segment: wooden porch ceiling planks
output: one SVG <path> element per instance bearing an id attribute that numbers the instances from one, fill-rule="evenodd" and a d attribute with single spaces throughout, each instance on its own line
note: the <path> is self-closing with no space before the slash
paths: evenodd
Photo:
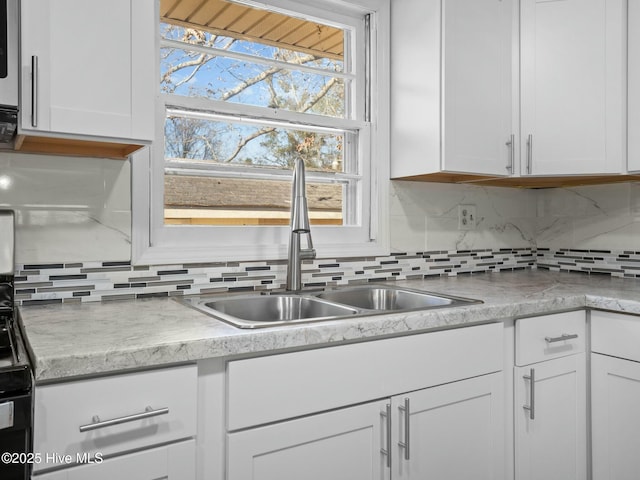
<path id="1" fill-rule="evenodd" d="M 223 34 L 231 37 L 260 42 L 269 45 L 336 59 L 342 59 L 344 52 L 344 35 L 341 29 L 289 16 L 275 12 L 271 12 L 229 2 L 225 0 L 161 0 L 160 11 L 161 19 L 168 23 L 207 30 L 215 34 Z"/>

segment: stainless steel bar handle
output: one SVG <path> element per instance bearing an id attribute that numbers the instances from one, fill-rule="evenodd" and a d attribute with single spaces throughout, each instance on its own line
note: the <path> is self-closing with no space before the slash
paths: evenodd
<path id="1" fill-rule="evenodd" d="M 386 419 L 386 448 L 381 448 L 380 452 L 388 458 L 386 462 L 387 468 L 391 467 L 391 421 L 391 404 L 386 404 L 386 412 L 381 412 L 381 416 Z"/>
<path id="2" fill-rule="evenodd" d="M 513 174 L 514 157 L 515 153 L 514 149 L 515 147 L 515 135 L 511 133 L 509 141 L 504 144 L 509 147 L 509 162 L 507 166 L 506 165 L 506 170 L 511 174 Z"/>
<path id="3" fill-rule="evenodd" d="M 405 437 L 404 442 L 400 441 L 398 443 L 399 447 L 404 448 L 404 456 L 405 460 L 410 460 L 410 402 L 409 398 L 404 398 L 404 405 L 398 406 L 399 410 L 404 412 L 404 427 Z"/>
<path id="4" fill-rule="evenodd" d="M 93 422 L 90 424 L 80 426 L 79 429 L 81 433 L 102 428 L 139 420 L 145 419 L 157 416 L 164 415 L 169 413 L 169 408 L 152 409 L 151 407 L 146 407 L 144 412 L 103 421 L 102 422 L 98 416 L 93 416 Z"/>
<path id="5" fill-rule="evenodd" d="M 575 339 L 576 339 L 580 336 L 577 334 L 564 334 L 564 332 L 561 336 L 557 337 L 545 337 L 545 341 L 548 343 L 552 343 L 570 340 Z"/>
<path id="6" fill-rule="evenodd" d="M 35 55 L 31 57 L 31 73 L 32 71 L 31 80 L 32 83 L 31 88 L 31 124 L 35 129 L 38 125 L 38 80 L 39 76 L 38 65 L 38 56 Z"/>
<path id="7" fill-rule="evenodd" d="M 528 134 L 527 145 L 527 161 L 526 168 L 527 174 L 531 174 L 532 172 L 532 153 L 533 155 L 532 146 L 532 134 Z"/>
<path id="8" fill-rule="evenodd" d="M 529 412 L 529 418 L 534 421 L 535 417 L 535 369 L 531 367 L 529 375 L 524 375 L 523 379 L 530 381 L 530 394 L 529 405 L 524 405 L 523 408 Z"/>

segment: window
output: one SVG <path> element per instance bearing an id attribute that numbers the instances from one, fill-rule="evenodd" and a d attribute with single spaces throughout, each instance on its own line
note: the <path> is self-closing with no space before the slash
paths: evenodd
<path id="1" fill-rule="evenodd" d="M 386 212 L 386 186 L 388 175 L 388 78 L 383 60 L 388 52 L 388 0 L 363 0 L 376 8 L 364 8 L 345 1 L 320 0 L 311 7 L 306 1 L 272 0 L 269 6 L 250 2 L 161 0 L 159 30 L 159 86 L 156 140 L 149 153 L 149 163 L 134 159 L 134 262 L 280 258 L 286 256 L 292 165 L 297 156 L 305 160 L 312 235 L 320 256 L 386 253 L 386 234 L 380 235 Z M 136 228 L 137 219 L 146 220 L 150 230 Z"/>

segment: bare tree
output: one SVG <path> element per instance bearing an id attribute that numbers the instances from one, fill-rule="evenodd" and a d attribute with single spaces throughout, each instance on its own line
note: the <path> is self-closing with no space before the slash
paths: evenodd
<path id="1" fill-rule="evenodd" d="M 164 48 L 162 52 L 162 66 L 161 87 L 163 92 L 201 96 L 224 101 L 255 101 L 258 94 L 251 88 L 262 86 L 259 101 L 266 107 L 299 112 L 338 116 L 343 113 L 344 87 L 342 80 L 330 76 L 322 77 L 322 82 L 317 82 L 320 77 L 296 71 L 294 66 L 316 64 L 328 61 L 317 56 L 272 47 L 273 58 L 291 65 L 292 69 L 275 66 L 259 68 L 246 62 L 230 62 L 225 56 L 189 51 L 187 45 L 184 50 Z M 302 154 L 308 159 L 315 159 L 309 166 L 318 167 L 334 165 L 342 149 L 342 138 L 338 136 L 322 135 L 302 130 L 284 130 L 269 126 L 240 130 L 233 126 L 186 117 L 172 117 L 167 120 L 165 130 L 168 157 L 203 160 L 208 159 L 222 163 L 265 163 L 289 166 L 295 156 Z M 224 52 L 235 46 L 240 41 L 189 28 L 167 26 L 164 35 L 188 43 L 215 48 Z M 246 148 L 249 144 L 257 141 L 269 152 L 271 159 L 254 159 Z M 213 77 L 207 85 L 199 85 L 194 81 L 199 75 Z M 262 48 L 254 43 L 255 49 Z"/>

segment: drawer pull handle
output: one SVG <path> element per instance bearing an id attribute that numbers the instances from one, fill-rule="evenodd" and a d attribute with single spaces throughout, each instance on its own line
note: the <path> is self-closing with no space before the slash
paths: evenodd
<path id="1" fill-rule="evenodd" d="M 557 337 L 545 337 L 545 341 L 548 343 L 552 343 L 570 340 L 578 338 L 578 334 L 562 334 L 561 336 Z"/>
<path id="2" fill-rule="evenodd" d="M 530 392 L 529 405 L 523 405 L 523 409 L 529 412 L 529 416 L 530 420 L 535 420 L 535 369 L 531 367 L 529 375 L 524 375 L 523 379 L 530 382 Z"/>
<path id="3" fill-rule="evenodd" d="M 404 405 L 401 405 L 397 408 L 404 413 L 404 423 L 405 437 L 404 442 L 399 440 L 398 445 L 402 448 L 404 448 L 404 456 L 405 460 L 410 460 L 410 402 L 409 398 L 404 398 Z"/>
<path id="4" fill-rule="evenodd" d="M 161 415 L 169 414 L 169 408 L 160 408 L 155 410 L 150 407 L 146 407 L 144 412 L 102 421 L 100 419 L 97 415 L 92 418 L 92 423 L 80 426 L 79 430 L 81 433 L 89 431 L 125 423 L 149 418 Z"/>

